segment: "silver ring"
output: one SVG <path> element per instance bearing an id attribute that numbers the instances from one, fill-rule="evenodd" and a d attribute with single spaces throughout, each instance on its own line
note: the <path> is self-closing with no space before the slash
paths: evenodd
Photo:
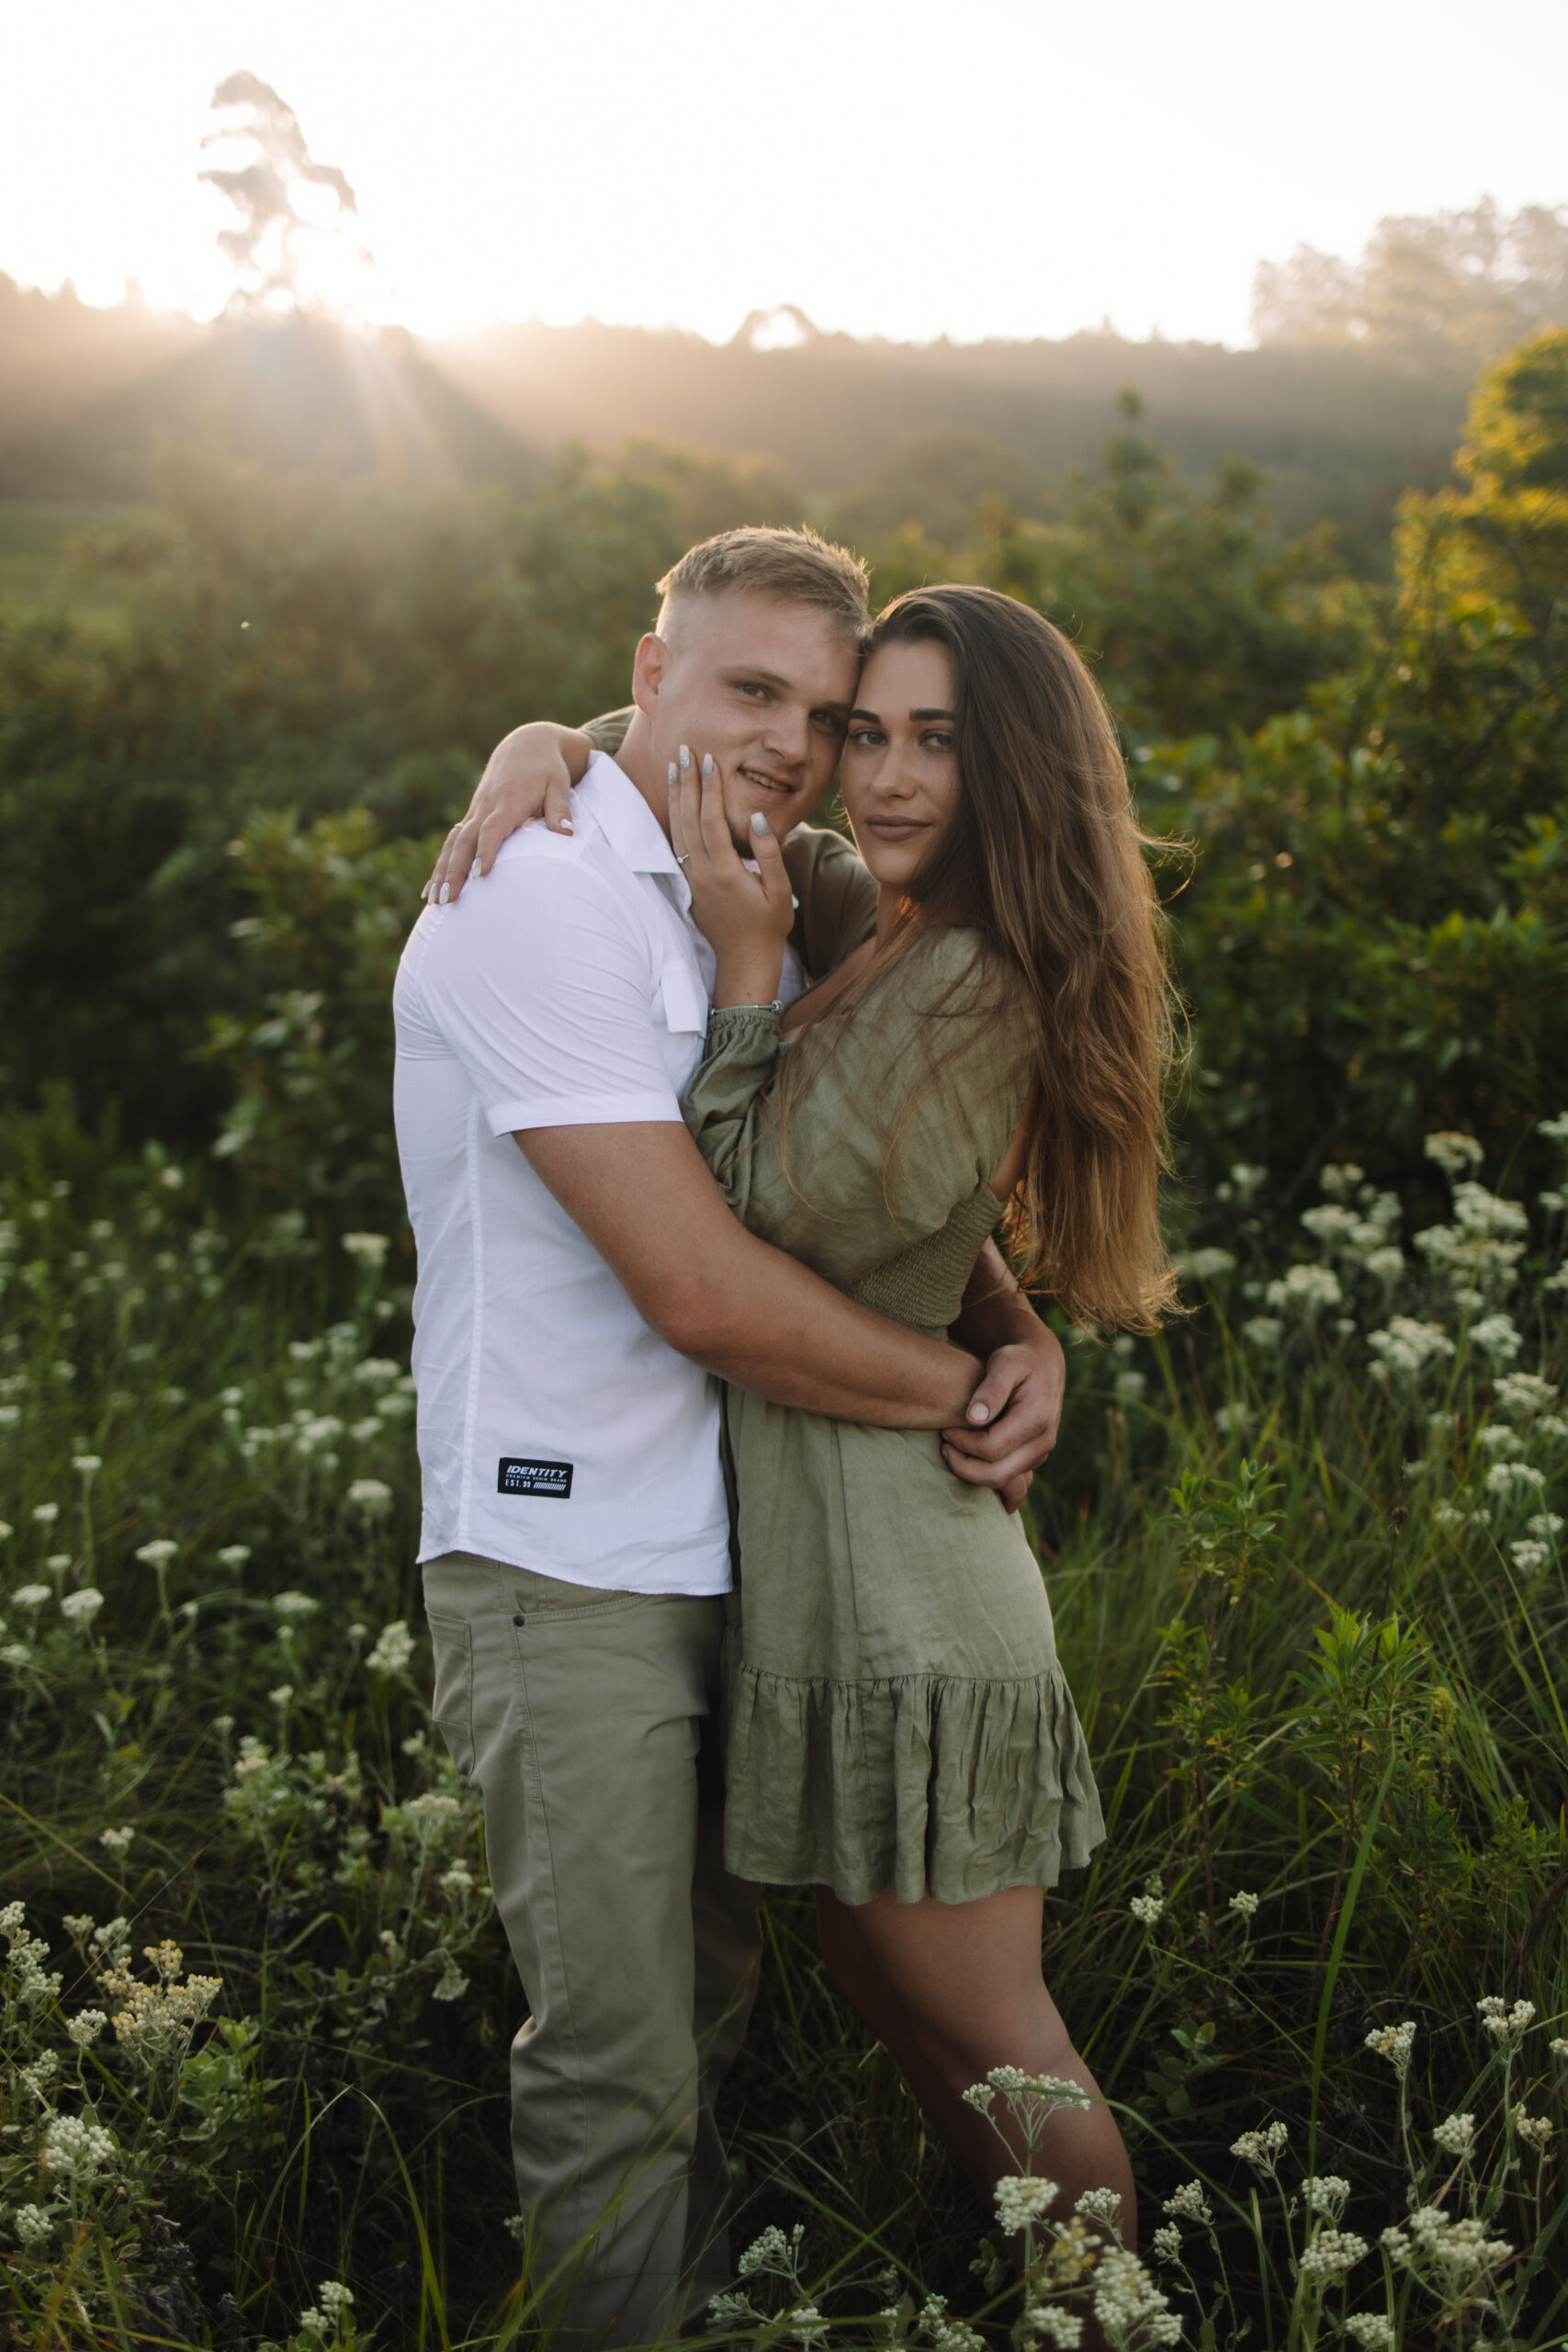
<path id="1" fill-rule="evenodd" d="M 676 861 L 678 866 L 682 867 L 691 861 L 692 853 L 688 853 L 677 856 Z"/>

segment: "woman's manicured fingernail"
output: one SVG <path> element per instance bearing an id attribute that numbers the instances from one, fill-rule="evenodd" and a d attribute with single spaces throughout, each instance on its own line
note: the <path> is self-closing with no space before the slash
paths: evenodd
<path id="1" fill-rule="evenodd" d="M 450 895 L 450 884 L 443 884 L 439 893 L 439 903 L 445 905 L 448 902 Z"/>
<path id="2" fill-rule="evenodd" d="M 676 762 L 671 761 L 668 767 L 668 785 L 671 789 L 674 789 L 677 784 L 678 775 Z"/>
<path id="3" fill-rule="evenodd" d="M 574 830 L 571 820 L 562 818 L 558 822 L 558 830 L 563 833 L 571 834 Z"/>
<path id="4" fill-rule="evenodd" d="M 690 767 L 691 756 L 688 747 L 682 744 L 679 748 L 679 761 L 680 768 L 683 771 Z"/>
<path id="5" fill-rule="evenodd" d="M 761 811 L 752 812 L 750 821 L 751 833 L 756 836 L 765 835 L 770 830 L 766 817 Z"/>
<path id="6" fill-rule="evenodd" d="M 476 880 L 481 877 L 483 870 L 481 859 L 476 857 L 469 869 L 469 880 Z"/>
<path id="7" fill-rule="evenodd" d="M 701 766 L 701 773 L 705 779 L 711 778 L 714 772 L 714 763 L 711 755 L 705 753 Z"/>

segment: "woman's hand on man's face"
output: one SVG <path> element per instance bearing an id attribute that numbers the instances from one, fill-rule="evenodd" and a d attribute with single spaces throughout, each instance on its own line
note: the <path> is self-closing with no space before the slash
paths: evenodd
<path id="1" fill-rule="evenodd" d="M 691 890 L 693 916 L 717 956 L 715 1006 L 771 1002 L 777 995 L 784 945 L 794 922 L 794 901 L 780 846 L 761 814 L 752 817 L 750 842 L 757 870 L 751 871 L 735 846 L 726 817 L 722 782 L 711 755 L 698 759 L 684 745 L 669 767 L 671 833 L 676 855 Z"/>

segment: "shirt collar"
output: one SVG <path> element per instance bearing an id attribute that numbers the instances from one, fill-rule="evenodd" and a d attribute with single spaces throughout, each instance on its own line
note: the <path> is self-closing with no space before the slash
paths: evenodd
<path id="1" fill-rule="evenodd" d="M 573 800 L 584 808 L 623 862 L 634 872 L 669 875 L 684 886 L 684 878 L 669 841 L 639 790 L 618 764 L 608 755 L 595 749 Z"/>

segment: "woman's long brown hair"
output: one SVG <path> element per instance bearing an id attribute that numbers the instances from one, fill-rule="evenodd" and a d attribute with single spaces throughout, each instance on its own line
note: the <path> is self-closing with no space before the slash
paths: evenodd
<path id="1" fill-rule="evenodd" d="M 1173 1304 L 1177 1278 L 1160 1232 L 1157 1187 L 1168 1152 L 1166 1098 L 1176 1033 L 1159 910 L 1117 736 L 1088 668 L 1063 633 L 1031 608 L 987 587 L 953 585 L 914 591 L 895 601 L 874 625 L 866 655 L 890 644 L 928 641 L 946 647 L 953 669 L 960 799 L 956 817 L 909 888 L 908 919 L 877 954 L 866 981 L 936 928 L 970 927 L 983 933 L 1002 982 L 998 1014 L 1030 1032 L 1032 1073 L 1025 1171 L 1009 1212 L 1008 1239 L 1024 1285 L 1052 1294 L 1074 1321 L 1148 1330 Z"/>

